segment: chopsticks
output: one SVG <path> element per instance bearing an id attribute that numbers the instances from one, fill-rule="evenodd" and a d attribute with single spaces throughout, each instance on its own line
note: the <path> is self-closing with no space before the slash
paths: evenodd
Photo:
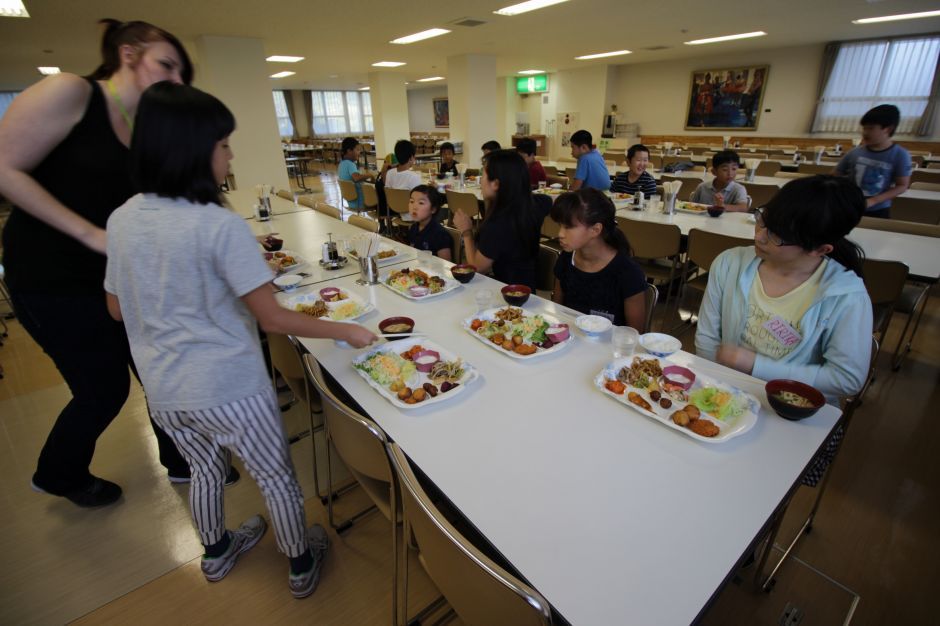
<path id="1" fill-rule="evenodd" d="M 426 335 L 422 333 L 389 333 L 385 334 L 380 332 L 381 336 L 385 338 L 394 338 L 417 337 L 425 337 Z"/>

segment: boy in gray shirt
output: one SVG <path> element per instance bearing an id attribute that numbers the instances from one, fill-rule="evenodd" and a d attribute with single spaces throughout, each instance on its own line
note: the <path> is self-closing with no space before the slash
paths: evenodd
<path id="1" fill-rule="evenodd" d="M 723 207 L 726 211 L 746 212 L 748 208 L 747 203 L 747 190 L 740 184 L 734 181 L 740 164 L 740 159 L 737 153 L 731 150 L 724 150 L 715 154 L 712 159 L 712 172 L 715 177 L 711 182 L 703 182 L 696 188 L 691 197 L 692 202 Z"/>

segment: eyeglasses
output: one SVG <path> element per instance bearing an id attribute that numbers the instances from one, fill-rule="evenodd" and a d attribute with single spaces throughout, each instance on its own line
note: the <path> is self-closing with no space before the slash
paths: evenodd
<path id="1" fill-rule="evenodd" d="M 786 241 L 768 229 L 765 223 L 764 212 L 765 214 L 765 208 L 761 207 L 754 210 L 756 227 L 760 229 L 765 229 L 767 240 L 774 245 L 780 247 L 798 245 Z"/>

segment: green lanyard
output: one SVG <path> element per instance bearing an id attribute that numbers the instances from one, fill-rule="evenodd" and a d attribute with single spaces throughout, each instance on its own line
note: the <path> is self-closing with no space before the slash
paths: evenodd
<path id="1" fill-rule="evenodd" d="M 133 132 L 133 120 L 126 110 L 116 89 L 111 80 L 110 79 L 106 82 L 110 93 L 116 103 L 131 133 Z"/>

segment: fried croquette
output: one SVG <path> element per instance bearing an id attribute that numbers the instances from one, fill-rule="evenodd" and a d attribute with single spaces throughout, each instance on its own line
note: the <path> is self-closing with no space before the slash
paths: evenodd
<path id="1" fill-rule="evenodd" d="M 704 437 L 714 437 L 720 433 L 718 426 L 708 420 L 698 419 L 690 422 L 688 428 L 697 434 Z"/>

